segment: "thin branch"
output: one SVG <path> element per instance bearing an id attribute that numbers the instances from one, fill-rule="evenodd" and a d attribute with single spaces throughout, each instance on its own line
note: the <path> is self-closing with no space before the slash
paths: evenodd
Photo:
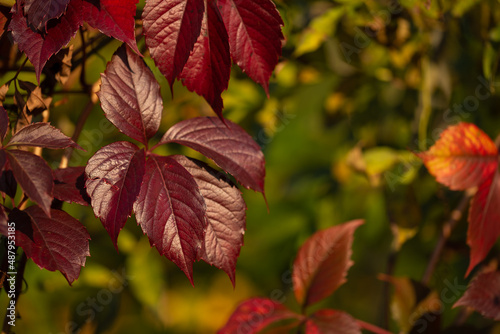
<path id="1" fill-rule="evenodd" d="M 476 190 L 470 190 L 466 191 L 462 199 L 455 210 L 452 211 L 450 219 L 443 225 L 439 239 L 435 247 L 432 255 L 421 281 L 424 285 L 428 285 L 430 281 L 432 275 L 435 269 L 440 258 L 445 245 L 447 241 L 450 236 L 452 231 L 460 220 L 468 206 L 470 199 L 474 194 Z"/>
<path id="2" fill-rule="evenodd" d="M 92 98 L 91 98 L 80 115 L 75 128 L 72 138 L 73 142 L 77 142 L 79 137 L 88 118 L 95 104 Z M 74 149 L 73 147 L 70 147 L 65 150 L 65 153 L 60 162 L 59 168 L 65 168 L 67 167 L 72 154 Z"/>

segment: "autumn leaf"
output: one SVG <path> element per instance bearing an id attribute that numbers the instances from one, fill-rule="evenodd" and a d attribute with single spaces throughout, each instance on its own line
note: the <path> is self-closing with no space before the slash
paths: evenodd
<path id="1" fill-rule="evenodd" d="M 355 220 L 350 222 L 339 225 L 317 232 L 306 241 L 299 250 L 293 266 L 293 273 L 294 293 L 299 304 L 303 306 L 309 306 L 325 298 L 331 294 L 341 285 L 346 281 L 347 272 L 353 263 L 350 258 L 354 231 L 364 222 L 361 220 Z"/>
<path id="2" fill-rule="evenodd" d="M 128 136 L 146 145 L 149 139 L 155 135 L 159 128 L 163 109 L 163 102 L 160 93 L 160 88 L 152 73 L 141 58 L 129 48 L 122 46 L 115 53 L 101 77 L 102 82 L 98 96 L 106 116 L 117 128 Z"/>
<path id="3" fill-rule="evenodd" d="M 454 307 L 461 306 L 465 306 L 473 308 L 484 316 L 500 322 L 500 272 L 495 271 L 493 272 L 483 272 L 473 279 L 463 296 L 452 306 Z"/>
<path id="4" fill-rule="evenodd" d="M 285 320 L 299 320 L 304 317 L 289 310 L 281 304 L 266 298 L 252 298 L 242 303 L 234 312 L 224 327 L 218 331 L 218 334 L 228 334 L 239 333 L 256 334 L 263 330 L 267 327 L 277 322 Z"/>
<path id="5" fill-rule="evenodd" d="M 51 213 L 50 218 L 39 206 L 32 206 L 23 211 L 30 217 L 31 221 L 23 223 L 31 223 L 32 235 L 27 235 L 22 232 L 20 228 L 16 228 L 16 244 L 24 250 L 28 258 L 32 259 L 40 268 L 44 268 L 51 271 L 58 270 L 64 275 L 70 284 L 78 278 L 81 267 L 85 265 L 86 257 L 90 256 L 89 249 L 89 241 L 90 237 L 84 226 L 78 221 L 63 211 L 51 209 Z M 22 223 L 16 220 L 16 226 Z"/>
<path id="6" fill-rule="evenodd" d="M 430 174 L 434 176 L 437 181 L 447 186 L 453 190 L 463 190 L 479 185 L 488 179 L 497 168 L 498 162 L 498 151 L 493 141 L 482 131 L 473 124 L 469 123 L 459 123 L 444 130 L 439 139 L 428 151 L 417 154 L 422 159 Z"/>
<path id="7" fill-rule="evenodd" d="M 182 144 L 198 151 L 214 161 L 219 166 L 226 171 L 234 176 L 244 187 L 252 189 L 259 192 L 264 192 L 265 162 L 264 156 L 258 144 L 238 125 L 228 120 L 224 123 L 219 119 L 215 117 L 199 117 L 182 121 L 172 126 L 162 138 L 159 144 L 174 143 Z"/>

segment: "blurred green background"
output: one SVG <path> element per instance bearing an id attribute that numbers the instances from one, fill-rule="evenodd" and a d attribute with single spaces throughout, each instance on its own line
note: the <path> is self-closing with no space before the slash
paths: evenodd
<path id="1" fill-rule="evenodd" d="M 228 90 L 223 95 L 226 117 L 242 125 L 262 147 L 267 160 L 265 185 L 269 211 L 261 195 L 243 189 L 248 208 L 245 241 L 237 266 L 236 285 L 234 289 L 225 273 L 203 263 L 196 263 L 194 269 L 195 289 L 179 269 L 152 249 L 132 216 L 120 235 L 116 252 L 107 233 L 88 207 L 64 204 L 64 208 L 86 226 L 91 236 L 89 257 L 79 279 L 70 288 L 61 273 L 48 272 L 29 262 L 25 271 L 26 288 L 18 303 L 19 318 L 14 331 L 20 333 L 91 333 L 213 333 L 224 324 L 240 302 L 252 296 L 279 298 L 290 308 L 299 310 L 293 296 L 290 271 L 296 252 L 305 239 L 318 230 L 360 217 L 367 221 L 355 234 L 353 254 L 354 266 L 350 269 L 347 282 L 333 296 L 311 309 L 327 307 L 345 310 L 356 318 L 382 326 L 389 325 L 392 332 L 399 333 L 403 326 L 386 310 L 392 291 L 377 277 L 381 273 L 421 280 L 444 223 L 463 196 L 437 184 L 412 152 L 427 149 L 438 137 L 440 131 L 461 120 L 476 124 L 494 139 L 500 131 L 498 66 L 500 39 L 500 1 L 456 0 L 359 1 L 276 0 L 285 24 L 283 30 L 286 37 L 282 58 L 271 81 L 269 100 L 261 88 L 234 66 Z M 430 286 L 439 295 L 450 281 L 464 286 L 469 250 L 465 243 L 467 224 L 464 217 L 453 232 L 436 270 L 431 277 Z M 172 99 L 166 80 L 146 56 L 146 60 L 162 86 L 164 112 L 160 135 L 182 118 L 213 114 L 205 101 L 176 82 Z M 69 165 L 83 165 L 99 147 L 125 137 L 109 125 L 98 105 L 93 109 L 79 142 L 88 152 L 75 152 Z M 70 136 L 80 113 L 89 98 L 83 94 L 59 94 L 54 97 L 50 121 Z M 96 82 L 119 43 L 113 42 L 88 59 L 85 77 L 88 83 Z M 451 309 L 463 292 L 463 288 L 454 294 L 455 300 L 442 305 L 441 328 L 447 328 L 460 317 L 460 309 Z M 488 333 L 499 332 L 498 326 L 476 314 L 466 317 L 467 323 Z M 181 147 L 160 147 L 157 152 L 164 154 L 180 153 L 200 158 L 199 154 Z M 63 89 L 79 90 L 79 74 L 77 69 Z M 43 154 L 56 168 L 62 152 L 50 151 Z M 498 244 L 490 253 L 487 262 L 499 258 Z M 21 74 L 23 80 L 36 81 L 32 74 Z M 1 84 L 13 76 L 13 71 L 3 75 Z M 98 32 L 87 30 L 89 38 Z"/>

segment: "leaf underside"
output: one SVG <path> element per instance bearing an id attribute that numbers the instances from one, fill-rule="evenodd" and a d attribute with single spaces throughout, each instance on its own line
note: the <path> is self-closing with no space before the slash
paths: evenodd
<path id="1" fill-rule="evenodd" d="M 454 305 L 453 307 L 461 306 L 465 306 L 473 308 L 484 316 L 500 322 L 500 272 L 496 271 L 494 272 L 487 272 L 479 274 L 476 278 L 474 278 L 464 294 Z"/>

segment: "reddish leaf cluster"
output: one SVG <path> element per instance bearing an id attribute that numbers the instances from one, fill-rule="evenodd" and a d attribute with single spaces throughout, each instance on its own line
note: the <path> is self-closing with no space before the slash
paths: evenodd
<path id="1" fill-rule="evenodd" d="M 56 53 L 69 42 L 79 28 L 85 22 L 109 36 L 124 42 L 138 52 L 135 39 L 135 15 L 137 0 L 60 0 L 56 1 L 34 0 L 21 0 L 16 2 L 12 9 L 13 14 L 9 29 L 12 33 L 13 39 L 19 45 L 19 49 L 25 53 L 35 68 L 38 81 L 43 68 L 50 57 Z"/>
<path id="2" fill-rule="evenodd" d="M 316 233 L 308 239 L 300 249 L 294 262 L 292 276 L 295 296 L 302 310 L 326 298 L 334 292 L 345 282 L 348 269 L 352 266 L 351 253 L 354 232 L 364 221 L 356 220 L 347 223 L 331 227 Z M 288 332 L 293 329 L 305 327 L 306 333 L 331 334 L 361 334 L 361 328 L 360 323 L 347 313 L 337 310 L 327 309 L 319 310 L 309 315 L 295 313 L 276 301 L 265 298 L 254 298 L 244 302 L 237 308 L 224 327 L 217 333 L 258 333 L 272 326 L 274 332 Z"/>
<path id="3" fill-rule="evenodd" d="M 40 147 L 54 149 L 62 149 L 68 147 L 80 147 L 57 129 L 46 123 L 34 123 L 24 127 L 13 135 L 0 149 L 0 192 L 5 199 L 5 195 L 14 198 L 18 184 L 26 195 L 38 205 L 31 206 L 22 211 L 14 208 L 7 217 L 3 206 L 1 206 L 0 223 L 2 227 L 2 233 L 6 234 L 4 228 L 7 224 L 7 220 L 16 223 L 16 245 L 22 247 L 28 258 L 30 258 L 41 268 L 61 271 L 70 284 L 79 276 L 80 269 L 89 253 L 89 236 L 85 228 L 75 219 L 63 211 L 51 209 L 51 205 L 54 198 L 85 203 L 81 193 L 84 187 L 77 188 L 76 179 L 83 178 L 83 169 L 72 170 L 72 178 L 66 177 L 68 170 L 59 170 L 53 173 L 51 169 L 41 157 L 21 148 L 28 147 Z M 4 108 L 0 106 L 0 138 L 5 139 L 9 126 L 9 118 Z M 61 194 L 61 188 L 64 184 L 66 192 L 71 193 L 71 197 Z"/>
<path id="4" fill-rule="evenodd" d="M 472 199 L 468 219 L 469 224 L 467 238 L 467 242 L 471 249 L 470 262 L 466 275 L 470 274 L 471 270 L 484 259 L 500 235 L 500 183 L 498 167 L 499 154 L 494 142 L 482 131 L 473 124 L 467 123 L 460 123 L 446 129 L 441 135 L 438 141 L 427 151 L 419 154 L 429 171 L 438 181 L 453 190 L 465 190 L 469 188 L 478 187 L 477 192 Z"/>
<path id="5" fill-rule="evenodd" d="M 217 118 L 196 118 L 183 121 L 171 127 L 156 146 L 149 148 L 148 143 L 158 130 L 161 121 L 162 103 L 159 86 L 150 70 L 141 58 L 128 47 L 122 46 L 115 54 L 101 78 L 102 84 L 98 94 L 106 117 L 123 133 L 143 144 L 143 148 L 126 141 L 115 142 L 100 149 L 89 161 L 85 169 L 87 177 L 86 186 L 95 215 L 99 217 L 116 247 L 118 235 L 133 211 L 138 223 L 149 239 L 152 246 L 179 266 L 192 282 L 192 266 L 194 261 L 203 260 L 224 270 L 234 283 L 236 261 L 243 243 L 246 207 L 240 192 L 229 180 L 226 174 L 217 171 L 202 162 L 180 156 L 159 156 L 152 151 L 161 144 L 178 143 L 198 150 L 236 178 L 244 186 L 260 192 L 264 192 L 264 157 L 258 145 L 243 129 L 228 120 L 224 122 Z"/>
<path id="6" fill-rule="evenodd" d="M 164 74 L 171 86 L 176 78 L 181 80 L 186 87 L 204 97 L 221 118 L 223 106 L 221 94 L 227 88 L 230 75 L 231 59 L 268 93 L 268 82 L 281 54 L 281 46 L 284 38 L 281 29 L 283 22 L 272 0 L 245 1 L 237 0 L 147 0 L 142 15 L 145 40 L 151 56 L 160 70 Z M 138 53 L 135 37 L 135 18 L 137 0 L 19 0 L 13 8 L 12 22 L 9 27 L 14 40 L 34 65 L 38 81 L 44 66 L 50 57 L 67 44 L 84 22 L 110 36 L 126 43 Z"/>

